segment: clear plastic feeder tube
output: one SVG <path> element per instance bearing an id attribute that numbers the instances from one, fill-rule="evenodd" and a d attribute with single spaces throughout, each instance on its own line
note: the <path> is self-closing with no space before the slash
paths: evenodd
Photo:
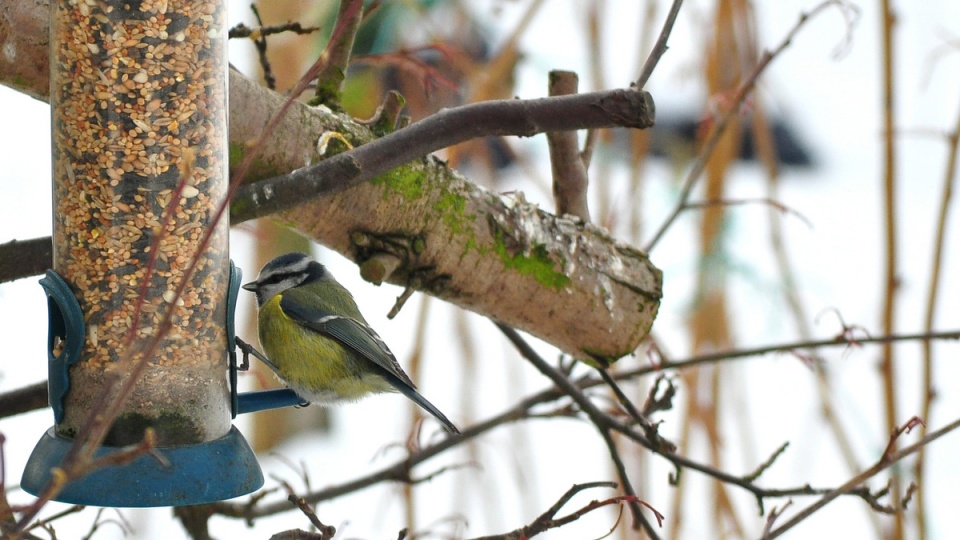
<path id="1" fill-rule="evenodd" d="M 81 427 L 109 375 L 123 377 L 146 343 L 161 332 L 163 336 L 148 358 L 147 370 L 107 438 L 108 445 L 139 442 L 146 426 L 156 429 L 161 446 L 209 441 L 227 433 L 231 424 L 225 372 L 225 312 L 229 267 L 226 218 L 215 224 L 213 219 L 227 192 L 227 78 L 225 8 L 223 0 L 52 0 L 51 99 L 53 121 L 54 269 L 71 285 L 85 316 L 87 332 L 81 361 L 71 369 L 64 419 L 56 427 L 59 435 L 74 436 Z M 191 277 L 186 272 L 195 258 L 200 261 Z M 214 233 L 206 247 L 200 244 L 207 231 Z M 181 297 L 174 294 L 182 281 L 188 281 Z M 164 325 L 165 314 L 172 309 L 169 325 Z"/>

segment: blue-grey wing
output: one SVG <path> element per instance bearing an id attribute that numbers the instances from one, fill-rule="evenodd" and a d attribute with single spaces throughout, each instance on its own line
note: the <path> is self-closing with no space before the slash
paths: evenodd
<path id="1" fill-rule="evenodd" d="M 417 392 L 414 384 L 403 371 L 396 359 L 383 340 L 363 321 L 357 310 L 356 318 L 333 313 L 310 292 L 294 288 L 283 292 L 280 305 L 285 314 L 302 326 L 338 342 L 349 350 L 368 360 L 381 369 L 381 374 L 390 385 L 438 419 L 449 432 L 456 434 L 460 431 L 442 412 Z M 321 306 L 309 308 L 304 306 Z"/>
<path id="2" fill-rule="evenodd" d="M 396 359 L 385 343 L 374 330 L 364 323 L 351 317 L 338 315 L 322 309 L 303 307 L 318 304 L 307 298 L 300 298 L 300 295 L 312 295 L 312 293 L 289 289 L 283 293 L 280 305 L 285 314 L 302 326 L 332 339 L 381 368 L 388 374 L 387 380 L 399 390 L 403 390 L 397 383 L 402 384 L 414 389 L 415 385 L 403 371 Z"/>

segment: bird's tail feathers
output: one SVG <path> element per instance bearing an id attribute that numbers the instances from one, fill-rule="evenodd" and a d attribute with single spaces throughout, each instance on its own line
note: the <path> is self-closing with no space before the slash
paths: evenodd
<path id="1" fill-rule="evenodd" d="M 414 402 L 437 419 L 447 431 L 453 434 L 460 434 L 459 430 L 444 414 L 412 387 L 397 380 L 394 385 L 396 389 Z"/>

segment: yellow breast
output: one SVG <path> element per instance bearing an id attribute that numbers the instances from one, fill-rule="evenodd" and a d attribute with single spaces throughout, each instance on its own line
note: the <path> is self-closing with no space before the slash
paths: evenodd
<path id="1" fill-rule="evenodd" d="M 379 375 L 370 362 L 345 348 L 338 342 L 302 326 L 285 314 L 280 307 L 281 295 L 277 295 L 260 307 L 258 316 L 259 338 L 266 355 L 277 368 L 277 375 L 303 398 L 313 402 L 330 402 L 356 400 L 370 393 L 393 391 L 392 387 Z"/>

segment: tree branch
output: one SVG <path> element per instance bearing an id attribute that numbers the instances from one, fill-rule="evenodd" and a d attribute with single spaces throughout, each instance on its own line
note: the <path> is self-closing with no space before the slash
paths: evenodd
<path id="1" fill-rule="evenodd" d="M 324 104 L 334 109 L 340 109 L 340 95 L 352 52 L 357 32 L 364 15 L 363 0 L 341 0 L 335 25 L 326 48 L 328 56 L 327 61 L 318 75 L 314 102 Z"/>
<path id="2" fill-rule="evenodd" d="M 577 484 L 573 486 L 545 512 L 528 525 L 507 533 L 476 538 L 473 540 L 526 540 L 549 530 L 558 528 L 577 520 L 584 515 L 599 508 L 631 499 L 633 497 L 615 497 L 600 501 L 595 500 L 571 514 L 558 518 L 557 515 L 564 505 L 566 505 L 573 496 L 586 489 L 601 487 L 617 488 L 614 482 L 592 482 L 584 484 Z"/>
<path id="3" fill-rule="evenodd" d="M 22 278 L 41 274 L 47 269 L 52 267 L 53 249 L 51 236 L 27 240 L 13 240 L 0 245 L 0 283 L 11 281 Z"/>
<path id="4" fill-rule="evenodd" d="M 936 340 L 960 340 L 960 330 L 950 330 L 937 332 L 865 337 L 859 338 L 855 341 L 844 335 L 828 339 L 798 342 L 744 349 L 740 349 L 703 354 L 679 360 L 610 373 L 613 379 L 619 381 L 632 379 L 645 375 L 673 370 L 676 371 L 695 368 L 704 365 L 739 360 L 774 353 L 793 353 L 799 350 L 841 346 L 848 347 L 859 345 L 916 341 L 925 342 Z M 46 382 L 41 382 L 0 395 L 0 419 L 47 406 L 46 391 Z M 582 389 L 604 384 L 601 379 L 586 379 L 579 384 Z M 26 402 L 29 406 L 19 403 Z"/>
<path id="5" fill-rule="evenodd" d="M 683 0 L 674 0 L 657 40 L 643 67 L 642 71 L 635 84 L 635 88 L 643 89 L 652 74 L 654 69 L 663 55 L 668 49 L 667 42 L 679 13 Z"/>
<path id="6" fill-rule="evenodd" d="M 931 432 L 915 443 L 896 452 L 885 452 L 875 464 L 849 480 L 841 486 L 826 493 L 820 500 L 804 509 L 783 524 L 772 531 L 765 538 L 773 539 L 778 537 L 788 530 L 831 502 L 840 496 L 850 493 L 865 482 L 904 458 L 920 450 L 941 437 L 960 428 L 960 419 L 957 419 L 935 431 Z M 897 494 L 893 500 L 899 500 L 901 494 Z"/>
<path id="7" fill-rule="evenodd" d="M 410 477 L 410 471 L 418 465 L 446 451 L 468 442 L 498 427 L 529 418 L 570 418 L 584 412 L 593 420 L 600 421 L 599 427 L 619 432 L 644 447 L 656 451 L 644 435 L 597 408 L 583 392 L 587 389 L 605 384 L 603 380 L 595 377 L 584 377 L 573 382 L 548 365 L 520 338 L 520 352 L 543 363 L 546 372 L 557 385 L 531 395 L 501 413 L 466 428 L 459 437 L 449 437 L 431 445 L 420 449 L 401 460 L 354 480 L 303 495 L 308 505 L 331 500 L 383 482 L 419 482 L 435 475 L 416 478 Z M 738 486 L 753 494 L 760 501 L 767 498 L 824 495 L 832 492 L 836 488 L 815 488 L 808 485 L 786 488 L 764 488 L 753 483 L 757 478 L 757 473 L 765 470 L 780 453 L 779 449 L 752 471 L 743 476 L 728 474 L 675 453 L 657 453 L 681 468 L 688 468 L 702 473 L 719 481 Z M 261 504 L 262 499 L 273 490 L 264 490 L 253 495 L 245 503 L 225 502 L 211 503 L 204 512 L 251 521 L 257 518 L 292 510 L 287 499 Z M 860 498 L 873 506 L 878 496 L 864 488 L 853 488 L 841 494 Z M 572 399 L 579 409 L 564 405 L 547 412 L 534 411 L 543 406 L 567 398 Z M 637 369 L 612 375 L 617 380 L 639 376 Z M 906 456 L 914 446 L 887 457 L 896 460 Z M 943 433 L 932 435 L 928 443 Z M 960 337 L 960 332 L 954 332 L 952 338 Z"/>
<path id="8" fill-rule="evenodd" d="M 513 136 L 528 137 L 542 133 L 602 127 L 619 127 L 646 128 L 653 125 L 655 110 L 650 93 L 624 89 L 575 95 L 524 100 L 492 100 L 443 110 L 407 127 L 371 141 L 361 141 L 352 149 L 309 166 L 265 180 L 245 185 L 238 190 L 231 205 L 231 219 L 237 223 L 287 210 L 304 203 L 305 199 L 331 195 L 358 185 L 431 153 L 472 139 L 489 136 Z"/>
<path id="9" fill-rule="evenodd" d="M 590 218 L 587 199 L 588 178 L 585 161 L 579 152 L 577 131 L 553 131 L 546 134 L 548 144 L 553 181 L 553 191 L 555 202 L 555 214 L 560 215 L 570 214 L 578 217 L 584 221 L 589 222 Z M 555 70 L 549 73 L 549 96 L 576 95 L 578 91 L 578 75 L 573 72 Z"/>

